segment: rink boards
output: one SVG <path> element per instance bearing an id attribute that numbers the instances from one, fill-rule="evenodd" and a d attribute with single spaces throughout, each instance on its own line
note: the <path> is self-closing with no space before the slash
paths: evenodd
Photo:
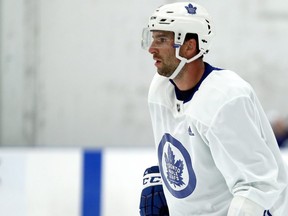
<path id="1" fill-rule="evenodd" d="M 2 148 L 0 151 L 0 215 L 7 216 L 61 216 L 65 215 L 74 216 L 100 216 L 123 215 L 138 215 L 139 196 L 142 188 L 142 175 L 146 167 L 156 164 L 156 157 L 153 148 L 131 148 L 97 149 L 53 149 L 49 148 L 33 149 Z M 288 162 L 288 151 L 282 151 L 284 159 Z"/>
<path id="2" fill-rule="evenodd" d="M 0 151 L 0 215 L 7 216 L 61 216 L 65 215 L 74 216 L 93 216 L 124 215 L 138 215 L 139 196 L 142 188 L 142 177 L 145 167 L 155 165 L 154 150 L 145 148 L 137 149 L 107 149 L 103 150 L 95 149 L 18 149 L 2 149 Z"/>

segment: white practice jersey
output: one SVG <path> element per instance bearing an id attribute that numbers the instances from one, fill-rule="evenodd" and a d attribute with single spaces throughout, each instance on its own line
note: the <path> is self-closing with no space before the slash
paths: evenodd
<path id="1" fill-rule="evenodd" d="M 158 157 L 159 166 L 163 181 L 163 187 L 171 216 L 194 216 L 198 215 L 213 216 L 226 216 L 231 201 L 234 195 L 238 195 L 248 198 L 270 211 L 273 216 L 288 216 L 287 171 L 271 127 L 257 98 L 251 86 L 232 71 L 216 69 L 205 63 L 205 72 L 203 78 L 185 102 L 177 98 L 174 84 L 166 78 L 156 74 L 151 84 L 148 99 Z"/>

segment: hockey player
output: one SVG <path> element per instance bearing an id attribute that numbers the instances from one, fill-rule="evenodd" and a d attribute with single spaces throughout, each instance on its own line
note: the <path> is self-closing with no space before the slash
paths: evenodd
<path id="1" fill-rule="evenodd" d="M 282 158 L 272 130 L 263 110 L 251 86 L 232 71 L 214 67 L 203 61 L 203 57 L 209 50 L 210 44 L 214 34 L 214 25 L 207 11 L 198 4 L 186 2 L 180 2 L 165 5 L 157 9 L 150 18 L 148 27 L 143 30 L 142 46 L 152 54 L 157 70 L 150 87 L 148 100 L 158 158 L 159 168 L 163 183 L 163 189 L 171 216 L 194 216 L 198 215 L 211 216 L 261 216 L 265 215 L 282 216 L 288 215 L 287 170 Z"/>

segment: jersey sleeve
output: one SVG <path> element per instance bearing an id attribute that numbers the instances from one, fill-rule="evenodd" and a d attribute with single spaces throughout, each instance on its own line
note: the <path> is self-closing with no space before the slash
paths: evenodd
<path id="1" fill-rule="evenodd" d="M 240 96 L 225 103 L 217 112 L 210 125 L 206 135 L 210 149 L 216 165 L 222 174 L 231 192 L 234 196 L 239 195 L 247 198 L 262 206 L 263 208 L 268 209 L 275 203 L 279 195 L 287 185 L 281 175 L 281 164 L 279 158 L 279 154 L 275 154 L 276 145 L 271 130 L 266 130 L 269 126 L 266 121 L 262 121 L 263 113 L 260 113 L 257 103 L 247 96 Z"/>

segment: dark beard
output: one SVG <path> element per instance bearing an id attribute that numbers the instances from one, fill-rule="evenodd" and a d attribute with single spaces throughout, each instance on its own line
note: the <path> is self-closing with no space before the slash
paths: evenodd
<path id="1" fill-rule="evenodd" d="M 169 66 L 171 67 L 165 67 L 161 69 L 157 69 L 158 74 L 165 77 L 169 77 L 173 74 L 177 67 L 178 66 L 173 67 Z"/>

